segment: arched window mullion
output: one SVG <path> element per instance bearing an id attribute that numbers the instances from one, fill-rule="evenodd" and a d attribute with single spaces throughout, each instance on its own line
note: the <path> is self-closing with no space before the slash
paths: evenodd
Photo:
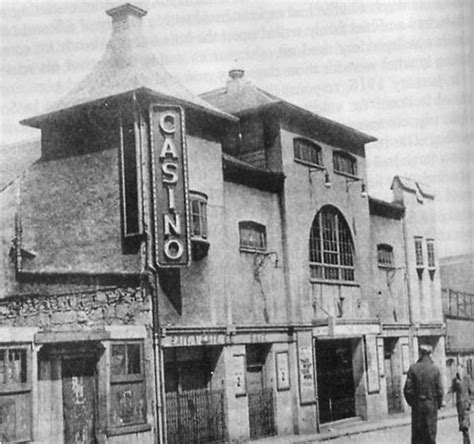
<path id="1" fill-rule="evenodd" d="M 354 281 L 355 270 L 354 247 L 351 233 L 347 223 L 341 213 L 335 209 L 329 208 L 322 208 L 314 218 L 310 233 L 310 274 L 312 279 L 330 281 Z"/>

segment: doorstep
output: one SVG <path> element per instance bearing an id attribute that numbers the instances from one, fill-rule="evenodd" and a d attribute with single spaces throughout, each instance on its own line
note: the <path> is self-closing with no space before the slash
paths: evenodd
<path id="1" fill-rule="evenodd" d="M 325 424 L 321 426 L 321 433 L 298 435 L 276 436 L 249 441 L 249 444 L 307 444 L 319 442 L 329 441 L 340 437 L 370 432 L 379 430 L 405 426 L 411 424 L 411 417 L 410 413 L 400 413 L 376 420 L 365 421 L 358 418 L 352 418 L 345 420 Z M 442 419 L 450 417 L 457 416 L 456 408 L 450 407 L 441 409 L 438 414 L 438 419 Z"/>

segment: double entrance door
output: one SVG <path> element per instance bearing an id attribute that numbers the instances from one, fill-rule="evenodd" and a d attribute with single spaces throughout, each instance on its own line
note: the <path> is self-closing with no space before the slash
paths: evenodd
<path id="1" fill-rule="evenodd" d="M 350 339 L 340 339 L 336 340 L 316 340 L 317 381 L 319 402 L 319 414 L 321 423 L 326 423 L 355 416 L 355 390 L 352 355 L 352 344 Z"/>

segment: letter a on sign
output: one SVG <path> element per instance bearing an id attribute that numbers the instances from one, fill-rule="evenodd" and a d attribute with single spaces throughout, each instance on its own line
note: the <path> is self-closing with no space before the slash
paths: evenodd
<path id="1" fill-rule="evenodd" d="M 184 110 L 178 106 L 154 104 L 150 106 L 150 134 L 152 158 L 152 176 L 154 224 L 153 237 L 155 264 L 159 267 L 177 267 L 188 266 L 190 262 L 190 246 L 188 210 L 187 159 L 184 125 Z"/>

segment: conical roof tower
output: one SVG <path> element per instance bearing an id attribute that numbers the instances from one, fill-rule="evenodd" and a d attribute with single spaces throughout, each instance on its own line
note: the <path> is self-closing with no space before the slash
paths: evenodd
<path id="1" fill-rule="evenodd" d="M 99 102 L 120 95 L 140 91 L 159 99 L 171 100 L 183 106 L 224 119 L 235 120 L 234 117 L 220 110 L 192 93 L 177 80 L 169 74 L 155 55 L 150 49 L 142 32 L 142 19 L 148 12 L 128 3 L 105 12 L 112 18 L 112 33 L 101 60 L 96 64 L 91 73 L 62 98 L 40 115 L 23 120 L 22 124 L 40 128 L 43 121 L 60 113 L 69 110 L 88 104 Z"/>

